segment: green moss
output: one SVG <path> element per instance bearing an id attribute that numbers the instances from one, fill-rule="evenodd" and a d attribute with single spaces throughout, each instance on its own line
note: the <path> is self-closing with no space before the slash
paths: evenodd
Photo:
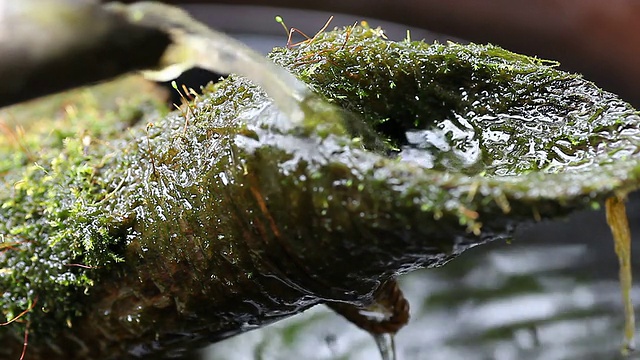
<path id="1" fill-rule="evenodd" d="M 627 192 L 640 187 L 638 114 L 627 104 L 580 77 L 557 70 L 554 64 L 508 52 L 495 46 L 390 42 L 380 37 L 380 30 L 357 27 L 319 35 L 315 40 L 293 49 L 276 50 L 271 56 L 350 114 L 312 98 L 302 105 L 307 116 L 303 125 L 290 123 L 259 88 L 234 76 L 208 89 L 189 109 L 161 117 L 145 102 L 130 98 L 128 111 L 116 109 L 67 111 L 54 131 L 34 131 L 34 136 L 10 142 L 0 160 L 4 183 L 0 191 L 0 229 L 5 245 L 0 250 L 0 286 L 6 289 L 1 305 L 8 320 L 38 299 L 38 306 L 26 317 L 40 334 L 63 323 L 83 320 L 76 316 L 90 306 L 82 293 L 94 291 L 97 280 L 116 282 L 112 268 L 132 288 L 148 280 L 152 293 L 169 289 L 178 309 L 157 315 L 159 308 L 135 298 L 118 308 L 112 303 L 90 309 L 115 314 L 97 318 L 118 330 L 154 341 L 158 332 L 220 331 L 212 321 L 236 321 L 217 318 L 207 306 L 236 292 L 267 297 L 277 316 L 320 300 L 307 296 L 304 302 L 287 291 L 302 289 L 317 298 L 348 301 L 365 298 L 380 279 L 420 267 L 440 266 L 470 246 L 509 235 L 516 224 L 538 217 L 554 218 L 595 205 L 613 194 Z M 121 131 L 142 114 L 135 107 L 143 107 L 146 118 L 123 135 Z M 285 289 L 264 285 L 274 276 L 291 287 Z M 19 335 L 25 323 L 0 329 Z M 105 337 L 96 330 L 83 336 Z M 115 265 L 126 257 L 126 266 Z"/>
<path id="2" fill-rule="evenodd" d="M 0 303 L 3 319 L 10 321 L 36 301 L 38 306 L 13 326 L 12 331 L 22 331 L 27 320 L 37 319 L 29 326 L 37 332 L 65 324 L 80 313 L 75 303 L 82 293 L 88 293 L 98 273 L 109 271 L 110 265 L 122 260 L 123 237 L 128 230 L 121 228 L 122 219 L 108 212 L 104 206 L 118 186 L 115 179 L 104 175 L 114 163 L 114 149 L 104 142 L 120 135 L 128 122 L 140 117 L 136 110 L 157 108 L 159 104 L 153 92 L 146 96 L 135 95 L 125 100 L 127 90 L 113 91 L 120 86 L 142 89 L 139 80 L 125 79 L 93 89 L 84 90 L 4 110 L 4 115 L 16 124 L 4 124 L 4 133 L 0 137 L 0 168 L 3 174 L 0 185 L 0 286 L 4 290 Z M 51 119 L 53 109 L 57 109 L 61 115 Z M 120 101 L 120 106 L 114 106 L 113 101 Z M 43 317 L 43 312 L 51 315 Z"/>
<path id="3" fill-rule="evenodd" d="M 578 168 L 595 158 L 618 157 L 635 150 L 638 137 L 635 109 L 577 75 L 557 70 L 556 63 L 516 54 L 492 45 L 429 44 L 422 42 L 393 42 L 382 39 L 380 29 L 356 27 L 346 31 L 337 31 L 320 34 L 316 39 L 293 49 L 276 49 L 271 55 L 273 60 L 288 68 L 332 102 L 363 116 L 394 143 L 402 158 L 433 157 L 431 168 L 475 174 L 496 175 L 522 175 L 528 172 L 563 172 L 572 167 Z M 622 140 L 614 144 L 605 141 L 613 138 Z M 407 130 L 414 136 L 408 137 Z"/>

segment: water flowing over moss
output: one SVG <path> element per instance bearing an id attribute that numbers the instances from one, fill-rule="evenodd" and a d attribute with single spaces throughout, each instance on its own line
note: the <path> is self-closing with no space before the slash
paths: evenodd
<path id="1" fill-rule="evenodd" d="M 429 44 L 415 41 L 392 42 L 384 40 L 380 29 L 356 27 L 348 31 L 321 33 L 314 40 L 292 49 L 277 49 L 271 55 L 272 59 L 295 73 L 328 99 L 347 109 L 361 114 L 395 143 L 402 158 L 409 158 L 429 168 L 491 177 L 517 175 L 536 173 L 585 172 L 599 165 L 609 164 L 638 155 L 638 115 L 632 107 L 577 75 L 557 70 L 556 63 L 513 53 L 492 45 Z"/>
<path id="2" fill-rule="evenodd" d="M 294 313 L 323 301 L 366 303 L 378 285 L 390 277 L 421 267 L 440 266 L 470 246 L 510 236 L 515 225 L 536 219 L 561 217 L 573 211 L 597 206 L 611 196 L 624 194 L 640 187 L 640 117 L 631 106 L 580 77 L 557 70 L 553 63 L 519 55 L 488 45 L 431 44 L 383 39 L 381 30 L 357 26 L 322 34 L 292 49 L 275 49 L 271 58 L 297 75 L 330 102 L 350 111 L 351 115 L 319 99 L 307 99 L 305 124 L 293 124 L 258 87 L 234 75 L 209 88 L 191 105 L 162 118 L 150 110 L 142 122 L 122 135 L 122 123 L 95 119 L 99 126 L 80 123 L 83 130 L 61 129 L 34 155 L 1 148 L 6 155 L 0 162 L 4 183 L 0 191 L 0 285 L 4 290 L 1 306 L 8 321 L 37 301 L 37 305 L 17 323 L 0 328 L 0 337 L 20 344 L 27 323 L 32 330 L 30 350 L 34 357 L 56 354 L 50 343 L 72 341 L 86 345 L 84 358 L 110 357 L 123 352 L 140 356 L 163 350 L 180 350 L 213 341 Z"/>

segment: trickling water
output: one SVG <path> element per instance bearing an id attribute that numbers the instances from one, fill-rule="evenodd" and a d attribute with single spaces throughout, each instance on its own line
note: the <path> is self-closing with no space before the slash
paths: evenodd
<path id="1" fill-rule="evenodd" d="M 374 334 L 373 336 L 376 343 L 380 352 L 382 360 L 394 360 L 397 358 L 396 354 L 394 334 L 388 333 L 384 333 L 382 334 Z"/>
<path id="2" fill-rule="evenodd" d="M 400 277 L 402 288 L 412 305 L 412 321 L 395 336 L 396 358 L 406 360 L 490 359 L 549 360 L 584 359 L 618 359 L 622 325 L 621 306 L 615 256 L 610 256 L 609 230 L 603 220 L 604 213 L 580 213 L 568 223 L 546 223 L 530 232 L 519 241 L 508 244 L 497 242 L 470 250 L 469 256 L 464 255 L 442 268 L 414 272 Z M 316 307 L 304 313 L 213 345 L 208 351 L 210 360 L 286 360 L 303 358 L 313 360 L 341 359 L 360 360 L 380 359 L 380 351 L 370 336 L 324 307 Z M 639 204 L 629 207 L 630 225 L 637 230 Z M 632 291 L 636 306 L 640 306 L 640 287 L 636 283 Z M 330 345 L 325 341 L 328 336 L 334 340 Z M 633 254 L 638 258 L 640 248 Z"/>
<path id="3" fill-rule="evenodd" d="M 619 276 L 622 292 L 625 314 L 625 319 L 624 338 L 622 352 L 625 357 L 631 351 L 635 350 L 635 317 L 633 304 L 631 296 L 632 281 L 631 258 L 631 237 L 624 202 L 616 197 L 612 197 L 606 200 L 606 218 L 612 232 L 615 246 L 615 251 L 619 261 Z"/>
<path id="4" fill-rule="evenodd" d="M 163 68 L 158 71 L 149 72 L 145 74 L 157 80 L 168 80 L 176 78 L 180 73 L 191 68 L 197 67 L 214 72 L 225 74 L 235 73 L 246 77 L 264 89 L 282 111 L 295 123 L 300 123 L 304 117 L 304 113 L 300 106 L 303 101 L 314 96 L 307 86 L 283 68 L 275 64 L 237 40 L 195 21 L 183 10 L 159 3 L 145 2 L 130 5 L 112 4 L 111 7 L 126 14 L 132 22 L 142 23 L 163 29 L 172 35 L 173 44 L 162 57 Z"/>

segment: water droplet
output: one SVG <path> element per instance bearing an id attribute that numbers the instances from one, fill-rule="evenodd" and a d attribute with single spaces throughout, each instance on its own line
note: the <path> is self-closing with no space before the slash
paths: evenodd
<path id="1" fill-rule="evenodd" d="M 221 180 L 225 186 L 229 184 L 229 181 L 225 173 L 220 171 L 219 176 Z"/>

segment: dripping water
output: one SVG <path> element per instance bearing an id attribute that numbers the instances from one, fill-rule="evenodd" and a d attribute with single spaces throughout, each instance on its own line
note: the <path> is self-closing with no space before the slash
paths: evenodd
<path id="1" fill-rule="evenodd" d="M 606 218 L 611 230 L 614 239 L 615 251 L 619 261 L 619 276 L 625 313 L 625 322 L 622 352 L 623 356 L 627 356 L 630 352 L 635 350 L 635 317 L 633 303 L 631 297 L 632 280 L 631 259 L 631 237 L 624 201 L 614 196 L 606 200 Z"/>
<path id="2" fill-rule="evenodd" d="M 381 355 L 382 360 L 397 360 L 395 345 L 395 335 L 392 333 L 383 333 L 381 334 L 372 334 L 379 350 Z"/>

